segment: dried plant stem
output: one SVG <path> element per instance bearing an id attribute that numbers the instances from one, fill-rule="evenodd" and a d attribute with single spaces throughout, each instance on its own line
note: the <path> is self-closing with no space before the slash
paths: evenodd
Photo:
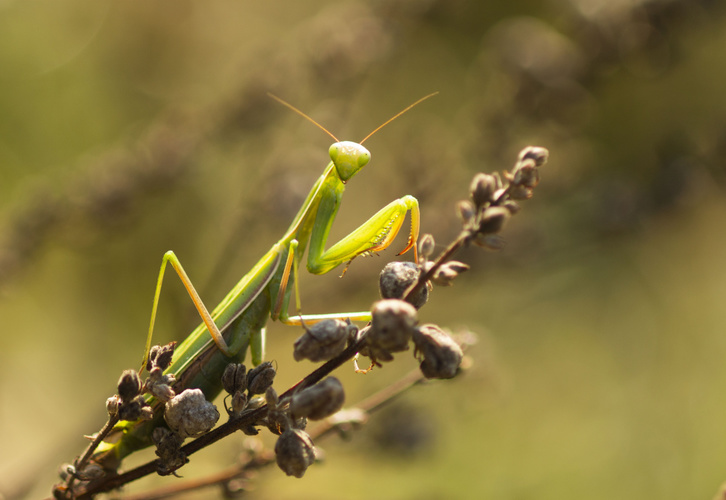
<path id="1" fill-rule="evenodd" d="M 223 484 L 240 477 L 244 473 L 264 467 L 275 462 L 275 455 L 273 450 L 264 450 L 252 456 L 250 456 L 248 460 L 241 464 L 228 467 L 220 472 L 198 479 L 185 480 L 181 484 L 177 483 L 148 492 L 132 495 L 122 497 L 121 500 L 157 500 L 176 496 L 178 494 Z"/>
<path id="2" fill-rule="evenodd" d="M 237 431 L 258 422 L 267 413 L 267 406 L 265 405 L 241 416 L 230 420 L 182 447 L 181 450 L 187 457 Z M 143 477 L 157 472 L 157 464 L 155 459 L 149 462 L 122 474 L 105 478 L 96 483 L 88 485 L 88 488 L 77 492 L 76 498 L 80 500 L 91 498 L 97 494 L 115 489 Z M 324 364 L 282 394 L 280 398 L 291 396 L 293 392 L 317 383 L 343 364 L 350 361 L 365 346 L 365 336 L 363 335 L 338 355 Z M 420 378 L 402 384 L 400 390 L 405 390 L 409 386 L 419 382 L 422 377 L 418 371 Z"/>
<path id="3" fill-rule="evenodd" d="M 202 449 L 239 430 L 254 424 L 264 417 L 268 407 L 265 405 L 243 415 L 237 418 L 232 419 L 184 446 L 180 449 L 187 457 Z M 107 477 L 77 492 L 76 499 L 88 499 L 99 493 L 113 490 L 147 475 L 157 472 L 157 463 L 155 459 L 136 468 L 119 475 Z M 350 361 L 365 344 L 365 339 L 362 337 L 349 346 L 339 355 L 327 362 L 311 373 L 280 396 L 282 398 L 291 395 L 296 390 L 311 386 L 319 381 L 346 362 Z"/>
<path id="4" fill-rule="evenodd" d="M 222 471 L 202 478 L 185 481 L 181 484 L 176 484 L 145 493 L 134 495 L 125 496 L 120 500 L 157 500 L 174 496 L 180 493 L 220 485 L 242 477 L 246 473 L 275 463 L 275 454 L 270 450 L 265 450 L 250 456 L 245 462 L 229 467 Z M 367 413 L 373 413 L 402 394 L 416 385 L 423 382 L 425 378 L 418 368 L 410 372 L 400 379 L 365 399 L 353 407 Z M 334 420 L 329 418 L 310 431 L 310 437 L 316 441 L 329 435 L 334 432 L 338 425 Z"/>
<path id="5" fill-rule="evenodd" d="M 95 437 L 85 450 L 81 458 L 75 464 L 76 471 L 82 471 L 95 451 L 103 440 L 107 437 L 119 420 L 118 415 L 109 416 L 108 421 Z M 75 481 L 75 476 L 71 476 L 68 481 L 68 489 L 71 490 Z"/>
<path id="6" fill-rule="evenodd" d="M 402 300 L 408 301 L 418 293 L 434 275 L 438 269 L 454 255 L 462 246 L 466 244 L 471 237 L 470 232 L 465 230 L 461 232 L 457 238 L 439 255 L 431 267 L 426 272 L 422 272 L 415 283 L 407 290 Z"/>

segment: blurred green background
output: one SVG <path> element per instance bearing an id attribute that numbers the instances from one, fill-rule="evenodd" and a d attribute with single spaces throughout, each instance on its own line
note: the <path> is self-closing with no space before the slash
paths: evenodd
<path id="1" fill-rule="evenodd" d="M 436 289 L 421 321 L 474 330 L 481 338 L 470 352 L 474 367 L 462 378 L 417 388 L 379 414 L 350 443 L 326 440 L 327 461 L 297 481 L 272 468 L 254 480 L 252 498 L 691 499 L 713 497 L 726 477 L 726 258 L 726 167 L 726 13 L 722 2 L 690 0 L 568 0 L 493 2 L 426 0 L 335 2 L 0 0 L 0 320 L 5 328 L 0 340 L 0 491 L 5 498 L 48 496 L 59 463 L 72 460 L 104 420 L 104 406 L 121 370 L 139 364 L 158 266 L 165 251 L 174 248 L 209 304 L 216 302 L 282 233 L 327 161 L 328 136 L 265 96 L 271 91 L 304 110 L 342 139 L 358 140 L 407 104 L 432 91 L 441 92 L 368 140 L 373 162 L 351 182 L 332 236 L 342 236 L 390 200 L 411 193 L 422 202 L 422 227 L 444 245 L 458 232 L 454 203 L 465 196 L 474 172 L 509 169 L 522 146 L 546 146 L 552 154 L 535 195 L 504 231 L 508 246 L 498 254 L 470 250 L 458 256 L 473 266 L 451 289 Z M 389 250 L 378 257 L 356 260 L 345 276 L 303 277 L 303 303 L 307 313 L 363 309 L 376 299 L 376 273 L 395 253 Z M 169 279 L 163 295 L 157 341 L 179 339 L 198 320 L 177 280 Z M 310 363 L 293 364 L 290 345 L 300 331 L 275 324 L 268 329 L 269 355 L 279 366 L 277 387 L 286 388 L 311 369 Z M 407 352 L 364 378 L 340 369 L 351 404 L 417 366 Z M 196 478 L 233 462 L 244 437 L 236 437 L 193 458 L 181 474 Z M 139 492 L 174 478 L 150 478 L 127 489 Z"/>

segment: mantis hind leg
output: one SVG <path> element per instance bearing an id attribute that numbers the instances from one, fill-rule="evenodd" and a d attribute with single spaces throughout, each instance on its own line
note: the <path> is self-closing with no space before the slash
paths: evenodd
<path id="1" fill-rule="evenodd" d="M 184 285 L 203 321 L 220 351 L 226 356 L 232 356 L 239 350 L 240 346 L 235 344 L 228 346 L 207 308 L 201 299 L 199 295 L 178 259 L 173 251 L 167 251 L 163 257 L 160 271 L 158 276 L 152 309 L 150 324 L 142 363 L 140 371 L 143 371 L 147 363 L 149 355 L 160 294 L 167 263 L 170 263 Z"/>

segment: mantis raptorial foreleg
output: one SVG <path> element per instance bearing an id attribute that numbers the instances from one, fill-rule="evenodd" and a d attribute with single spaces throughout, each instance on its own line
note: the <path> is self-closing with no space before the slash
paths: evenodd
<path id="1" fill-rule="evenodd" d="M 377 252 L 387 248 L 395 237 L 400 229 L 407 211 L 411 210 L 411 229 L 407 245 L 399 254 L 404 253 L 414 246 L 418 236 L 420 221 L 419 205 L 416 199 L 410 195 L 394 201 L 385 206 L 359 227 L 327 250 L 323 250 L 332 224 L 332 218 L 325 216 L 337 209 L 338 200 L 331 198 L 323 198 L 318 209 L 318 216 L 311 237 L 307 268 L 312 274 L 324 274 L 342 263 L 347 262 L 362 254 Z"/>
<path id="2" fill-rule="evenodd" d="M 311 236 L 307 268 L 312 274 L 323 274 L 345 262 L 349 262 L 357 256 L 383 250 L 389 246 L 401 228 L 407 211 L 411 211 L 411 228 L 407 245 L 399 255 L 414 247 L 415 260 L 417 260 L 415 245 L 418 237 L 420 222 L 420 212 L 417 200 L 411 196 L 405 196 L 388 204 L 380 210 L 364 223 L 327 250 L 323 250 L 338 208 L 339 197 L 323 192 Z M 356 321 L 370 321 L 370 312 L 361 312 L 287 316 L 287 309 L 282 302 L 278 301 L 281 306 L 273 311 L 272 318 L 279 317 L 286 324 L 300 325 L 302 321 L 313 323 L 328 319 L 350 319 Z M 296 261 L 292 267 L 294 274 L 296 302 L 299 313 L 300 305 L 297 276 L 298 265 Z"/>

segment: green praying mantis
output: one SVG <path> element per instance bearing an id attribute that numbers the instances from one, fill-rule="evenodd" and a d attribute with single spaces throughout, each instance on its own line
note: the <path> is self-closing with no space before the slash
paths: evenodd
<path id="1" fill-rule="evenodd" d="M 327 239 L 342 199 L 346 183 L 371 160 L 371 154 L 362 144 L 376 132 L 413 107 L 437 93 L 432 93 L 416 101 L 379 126 L 358 143 L 338 140 L 335 136 L 307 115 L 275 96 L 270 96 L 318 126 L 336 141 L 329 149 L 331 161 L 317 180 L 286 232 L 210 313 L 202 301 L 176 255 L 171 250 L 164 255 L 157 281 L 142 368 L 147 364 L 160 293 L 167 264 L 171 264 L 184 285 L 203 321 L 175 350 L 173 362 L 164 373 L 175 375 L 177 392 L 187 388 L 200 388 L 208 400 L 215 398 L 222 389 L 221 376 L 228 363 L 243 361 L 249 347 L 253 365 L 259 364 L 264 357 L 265 325 L 269 319 L 295 325 L 337 318 L 364 321 L 370 320 L 370 312 L 339 313 L 316 315 L 301 315 L 298 287 L 298 269 L 307 246 L 307 270 L 314 274 L 323 274 L 358 256 L 383 250 L 390 245 L 402 226 L 406 213 L 411 212 L 411 228 L 406 246 L 399 255 L 413 248 L 415 261 L 420 218 L 418 201 L 409 194 L 388 204 L 356 229 L 326 250 Z M 126 455 L 152 445 L 151 432 L 162 423 L 159 416 L 150 421 L 122 422 L 115 426 L 113 439 L 100 443 L 93 460 L 109 469 L 115 469 Z M 294 289 L 298 315 L 288 315 L 289 302 Z M 152 397 L 149 402 L 153 407 L 155 403 Z"/>

